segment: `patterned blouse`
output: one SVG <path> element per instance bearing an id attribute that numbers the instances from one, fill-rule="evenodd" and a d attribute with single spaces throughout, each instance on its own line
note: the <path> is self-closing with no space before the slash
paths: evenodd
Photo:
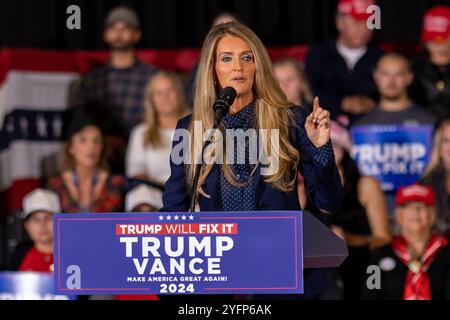
<path id="1" fill-rule="evenodd" d="M 245 144 L 233 143 L 234 153 L 234 164 L 231 166 L 234 174 L 240 183 L 245 183 L 243 187 L 233 185 L 225 178 L 223 170 L 220 170 L 219 189 L 219 206 L 221 210 L 230 211 L 249 211 L 256 210 L 256 204 L 255 200 L 256 186 L 254 182 L 254 178 L 251 174 L 255 164 L 249 164 L 249 139 L 245 139 Z M 253 127 L 254 117 L 254 104 L 252 102 L 235 114 L 227 114 L 223 119 L 223 124 L 226 129 L 241 129 L 245 131 Z M 244 151 L 245 163 L 242 164 L 238 162 L 238 153 L 243 154 Z"/>
<path id="2" fill-rule="evenodd" d="M 245 138 L 245 144 L 233 143 L 234 153 L 234 163 L 231 167 L 233 172 L 236 177 L 245 186 L 234 186 L 225 178 L 223 170 L 220 170 L 219 187 L 219 206 L 220 210 L 229 211 L 253 211 L 257 210 L 256 197 L 256 182 L 252 173 L 256 164 L 251 164 L 249 158 L 249 139 Z M 226 129 L 241 129 L 245 131 L 254 127 L 255 109 L 253 102 L 234 114 L 227 114 L 223 119 L 223 124 Z M 331 141 L 328 141 L 325 145 L 319 148 L 314 148 L 313 157 L 316 162 L 323 166 L 325 166 L 334 159 Z M 243 154 L 244 151 L 245 161 L 242 165 L 238 160 L 238 154 Z"/>
<path id="3" fill-rule="evenodd" d="M 92 206 L 89 210 L 89 212 L 101 213 L 116 212 L 123 211 L 123 200 L 125 181 L 124 176 L 114 175 L 108 175 L 104 186 L 99 198 Z M 62 212 L 72 213 L 82 212 L 86 210 L 80 210 L 80 207 L 77 201 L 73 199 L 64 181 L 62 176 L 52 178 L 48 180 L 48 188 L 58 194 L 60 199 Z"/>

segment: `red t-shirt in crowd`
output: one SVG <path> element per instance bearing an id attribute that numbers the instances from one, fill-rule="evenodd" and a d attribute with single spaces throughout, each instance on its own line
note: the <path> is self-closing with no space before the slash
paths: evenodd
<path id="1" fill-rule="evenodd" d="M 53 272 L 53 254 L 43 253 L 37 250 L 35 246 L 33 247 L 29 249 L 23 259 L 19 268 L 19 271 L 25 271 L 46 272 Z"/>

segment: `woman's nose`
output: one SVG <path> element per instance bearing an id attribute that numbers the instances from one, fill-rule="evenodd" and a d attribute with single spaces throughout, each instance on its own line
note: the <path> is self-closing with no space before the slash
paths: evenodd
<path id="1" fill-rule="evenodd" d="M 233 70 L 238 71 L 242 70 L 241 62 L 240 59 L 236 59 L 233 65 Z"/>

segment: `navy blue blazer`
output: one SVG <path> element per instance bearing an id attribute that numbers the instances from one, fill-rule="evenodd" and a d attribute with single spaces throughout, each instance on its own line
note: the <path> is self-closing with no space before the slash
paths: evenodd
<path id="1" fill-rule="evenodd" d="M 329 161 L 326 166 L 320 165 L 313 157 L 315 148 L 307 136 L 304 126 L 308 111 L 302 107 L 295 106 L 291 107 L 293 114 L 293 122 L 290 128 L 291 141 L 300 153 L 298 168 L 304 178 L 306 191 L 309 199 L 319 208 L 328 212 L 333 212 L 339 207 L 342 194 L 342 186 L 339 174 L 333 156 L 333 161 Z M 296 187 L 292 192 L 284 192 L 275 188 L 270 184 L 265 182 L 258 168 L 255 173 L 256 184 L 256 198 L 257 210 L 267 211 L 288 210 L 301 210 Z M 186 183 L 186 174 L 184 164 L 175 164 L 170 158 L 171 174 L 165 185 L 163 197 L 163 211 L 176 211 L 181 212 L 189 210 L 190 197 Z M 218 204 L 218 181 L 220 174 L 220 166 L 215 164 L 206 180 L 204 188 L 209 198 L 199 194 L 198 200 L 201 211 L 219 211 Z M 189 115 L 178 121 L 177 128 L 187 129 L 192 115 Z M 183 141 L 181 137 L 179 141 L 174 141 L 172 148 Z"/>

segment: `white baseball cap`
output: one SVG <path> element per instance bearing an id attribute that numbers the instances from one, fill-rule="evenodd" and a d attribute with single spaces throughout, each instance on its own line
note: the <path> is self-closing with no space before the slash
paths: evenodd
<path id="1" fill-rule="evenodd" d="M 22 202 L 23 210 L 22 216 L 24 219 L 34 212 L 39 211 L 43 211 L 51 213 L 59 212 L 61 211 L 60 206 L 59 197 L 55 192 L 40 188 L 38 188 L 28 193 L 24 198 Z"/>
<path id="2" fill-rule="evenodd" d="M 163 195 L 162 191 L 154 187 L 149 186 L 145 184 L 140 184 L 132 189 L 126 194 L 125 201 L 125 208 L 127 212 L 130 212 L 139 205 L 144 204 L 149 205 L 158 210 L 162 208 L 163 205 L 162 200 L 162 195 Z"/>

